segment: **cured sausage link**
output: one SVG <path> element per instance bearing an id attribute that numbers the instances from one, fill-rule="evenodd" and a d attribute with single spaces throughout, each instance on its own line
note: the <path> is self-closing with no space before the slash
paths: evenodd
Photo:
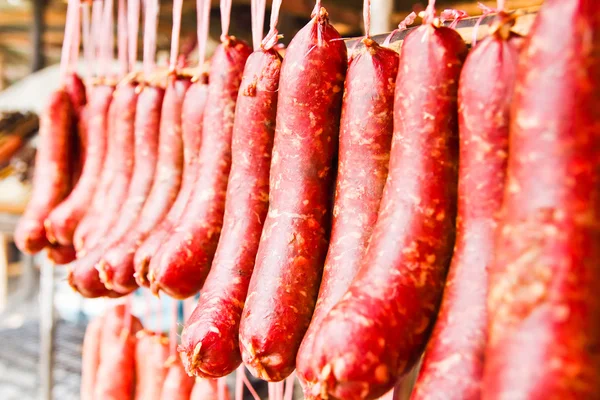
<path id="1" fill-rule="evenodd" d="M 126 200 L 134 168 L 135 136 L 135 122 L 138 93 L 137 82 L 131 81 L 122 81 L 114 92 L 114 104 L 117 110 L 115 122 L 114 140 L 115 146 L 114 158 L 110 161 L 115 163 L 115 173 L 103 206 L 101 216 L 97 221 L 93 231 L 87 236 L 85 245 L 86 249 L 92 249 L 105 240 L 111 229 L 118 219 L 123 205 Z"/>
<path id="2" fill-rule="evenodd" d="M 118 243 L 105 253 L 98 265 L 103 282 L 120 293 L 127 294 L 136 289 L 137 285 L 134 276 L 134 268 L 133 261 L 136 250 L 150 233 L 164 218 L 177 196 L 181 184 L 183 168 L 183 143 L 181 133 L 181 106 L 185 94 L 190 84 L 189 78 L 170 74 L 169 80 L 163 103 L 160 126 L 159 147 L 159 156 L 153 186 L 135 225 Z"/>
<path id="3" fill-rule="evenodd" d="M 182 182 L 182 186 L 175 202 L 162 222 L 143 243 L 136 251 L 134 260 L 135 278 L 139 285 L 149 287 L 148 276 L 148 267 L 151 259 L 158 251 L 160 247 L 166 240 L 183 213 L 191 195 L 197 178 L 199 165 L 198 161 L 200 148 L 202 142 L 203 122 L 203 116 L 208 91 L 207 76 L 202 74 L 202 77 L 194 82 L 187 91 L 182 106 L 182 135 L 184 147 L 184 166 Z"/>
<path id="4" fill-rule="evenodd" d="M 111 228 L 109 234 L 113 244 L 129 231 L 136 221 L 151 190 L 155 174 L 158 157 L 159 128 L 161 116 L 161 112 L 165 89 L 150 85 L 141 84 L 138 88 L 140 92 L 138 97 L 136 107 L 140 112 L 136 112 L 134 140 L 135 145 L 134 158 L 134 169 L 126 200 L 121 210 L 119 218 Z"/>
<path id="5" fill-rule="evenodd" d="M 327 11 L 323 8 L 317 10 L 311 21 L 291 41 L 282 64 L 275 136 L 270 177 L 270 205 L 264 226 L 240 326 L 240 346 L 244 363 L 253 375 L 269 381 L 282 381 L 294 370 L 297 350 L 308 327 L 315 305 L 328 243 L 329 218 L 335 171 L 334 160 L 337 148 L 344 79 L 347 67 L 347 52 L 339 34 L 329 22 Z"/>
<path id="6" fill-rule="evenodd" d="M 490 292 L 488 297 L 489 331 L 482 399 L 599 399 L 600 394 L 600 298 L 597 293 L 600 280 L 600 91 L 600 11 L 597 2 L 582 0 L 563 1 L 549 0 L 542 5 L 520 59 L 511 117 L 507 181 L 495 252 L 495 260 L 490 271 Z"/>
<path id="7" fill-rule="evenodd" d="M 242 361 L 238 341 L 240 320 L 268 207 L 269 191 L 269 173 L 275 126 L 281 57 L 275 50 L 258 50 L 248 58 L 238 96 L 232 142 L 232 164 L 228 183 L 223 228 L 213 263 L 198 304 L 182 333 L 182 344 L 180 348 L 184 353 L 184 362 L 188 371 L 194 375 L 213 378 L 227 375 L 237 368 Z"/>
<path id="8" fill-rule="evenodd" d="M 72 265 L 69 274 L 69 282 L 72 287 L 85 297 L 98 297 L 103 296 L 118 297 L 122 294 L 106 288 L 100 277 L 96 266 L 109 247 L 117 245 L 122 238 L 137 220 L 140 211 L 135 210 L 145 204 L 147 193 L 153 184 L 155 167 L 157 163 L 157 155 L 159 128 L 164 93 L 164 89 L 154 86 L 144 86 L 138 97 L 135 125 L 136 144 L 139 138 L 140 143 L 136 147 L 136 164 L 128 201 L 124 206 L 128 214 L 122 215 L 106 242 L 83 256 Z"/>
<path id="9" fill-rule="evenodd" d="M 88 206 L 87 211 L 76 227 L 73 237 L 73 243 L 78 253 L 83 254 L 89 249 L 85 244 L 87 236 L 94 230 L 102 213 L 103 207 L 109 194 L 109 189 L 115 175 L 117 163 L 113 161 L 116 154 L 116 137 L 115 126 L 117 110 L 114 101 L 111 101 L 105 116 L 104 127 L 104 134 L 106 138 L 106 150 L 101 170 L 101 174 L 98 180 L 92 201 Z"/>
<path id="10" fill-rule="evenodd" d="M 345 85 L 340 127 L 338 166 L 333 213 L 332 232 L 321 284 L 314 314 L 297 356 L 297 374 L 304 387 L 305 397 L 311 398 L 311 387 L 316 381 L 318 371 L 312 370 L 312 347 L 315 334 L 322 321 L 331 309 L 341 298 L 348 288 L 358 269 L 377 219 L 377 215 L 387 175 L 393 129 L 394 94 L 399 58 L 395 51 L 381 47 L 370 38 L 364 38 L 358 53 L 351 55 Z"/>
<path id="11" fill-rule="evenodd" d="M 203 138 L 199 160 L 198 175 L 192 196 L 180 220 L 177 228 L 152 259 L 150 266 L 149 279 L 152 292 L 157 293 L 163 291 L 170 296 L 180 299 L 189 297 L 198 292 L 207 276 L 218 241 L 222 223 L 227 183 L 231 162 L 231 140 L 233 128 L 235 105 L 245 63 L 250 53 L 250 48 L 246 43 L 229 36 L 217 49 L 212 59 L 209 81 L 209 90 L 206 109 L 203 120 L 203 131 L 207 133 Z"/>
<path id="12" fill-rule="evenodd" d="M 51 212 L 45 222 L 48 237 L 62 245 L 69 245 L 73 243 L 73 236 L 76 228 L 88 209 L 93 198 L 102 169 L 107 146 L 107 122 L 106 118 L 114 89 L 112 86 L 104 85 L 93 86 L 91 98 L 85 113 L 87 121 L 80 121 L 86 125 L 86 134 L 85 161 L 82 173 L 76 186 L 67 198 Z"/>
<path id="13" fill-rule="evenodd" d="M 22 217 L 19 222 L 15 232 L 15 243 L 21 251 L 29 253 L 37 253 L 49 244 L 46 234 L 44 222 L 52 210 L 68 195 L 70 188 L 70 164 L 71 130 L 74 111 L 67 92 L 62 88 L 52 93 L 49 102 L 40 119 L 39 142 L 36 156 L 35 169 L 31 198 Z"/>
<path id="14" fill-rule="evenodd" d="M 103 326 L 104 324 L 104 317 L 98 317 L 90 322 L 86 329 L 83 343 L 82 354 L 82 373 L 80 394 L 81 400 L 94 400 L 94 389 L 96 385 L 96 376 L 100 361 L 100 350 Z"/>
<path id="15" fill-rule="evenodd" d="M 136 359 L 135 364 L 135 369 L 137 377 L 134 400 L 161 400 L 161 393 L 168 371 L 167 361 L 169 356 L 169 342 L 167 337 L 161 334 L 156 334 L 146 331 L 140 331 L 137 335 L 137 344 L 135 350 Z"/>
<path id="16" fill-rule="evenodd" d="M 109 310 L 103 318 L 100 347 L 100 362 L 97 373 L 95 387 L 85 389 L 94 392 L 94 399 L 114 400 L 132 399 L 136 386 L 135 366 L 136 360 L 136 333 L 142 329 L 141 323 L 135 316 L 130 316 L 133 321 L 127 321 L 127 314 L 124 305 L 119 305 Z"/>
<path id="17" fill-rule="evenodd" d="M 502 14 L 496 23 L 496 32 L 479 43 L 467 58 L 460 77 L 458 102 L 459 108 L 459 170 L 457 235 L 453 258 L 449 271 L 440 310 L 431 338 L 428 343 L 419 374 L 411 400 L 441 399 L 480 400 L 487 326 L 486 302 L 488 287 L 488 276 L 487 269 L 492 260 L 494 239 L 498 213 L 502 202 L 508 152 L 508 135 L 509 119 L 516 75 L 520 37 L 510 33 L 511 23 L 506 15 Z"/>
<path id="18" fill-rule="evenodd" d="M 457 31 L 438 25 L 435 20 L 412 31 L 403 42 L 395 93 L 394 129 L 388 176 L 377 220 L 369 246 L 357 275 L 346 293 L 324 320 L 317 332 L 312 351 L 319 381 L 314 390 L 325 398 L 332 397 L 348 400 L 375 399 L 389 391 L 400 376 L 408 372 L 417 361 L 424 348 L 436 315 L 454 246 L 458 157 L 457 94 L 459 75 L 468 49 Z"/>

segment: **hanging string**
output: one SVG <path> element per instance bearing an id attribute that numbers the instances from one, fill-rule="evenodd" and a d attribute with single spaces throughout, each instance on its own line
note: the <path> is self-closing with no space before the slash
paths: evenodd
<path id="1" fill-rule="evenodd" d="M 453 20 L 452 23 L 448 27 L 455 30 L 457 26 L 460 21 L 465 18 L 469 16 L 468 15 L 465 11 L 454 9 L 446 9 L 441 13 L 440 17 L 444 23 L 447 20 Z"/>
<path id="2" fill-rule="evenodd" d="M 244 367 L 245 366 L 241 365 L 237 368 L 236 375 L 235 388 L 235 392 L 234 399 L 237 400 L 243 400 L 244 384 L 243 378 L 242 374 L 244 373 Z"/>
<path id="3" fill-rule="evenodd" d="M 135 65 L 137 60 L 138 38 L 139 29 L 140 7 L 140 0 L 128 0 L 127 7 L 127 18 L 128 40 L 128 51 L 129 67 L 132 71 L 135 70 Z"/>
<path id="4" fill-rule="evenodd" d="M 221 0 L 220 3 L 221 25 L 222 27 L 221 41 L 225 41 L 229 35 L 229 31 L 231 12 L 232 0 Z"/>
<path id="5" fill-rule="evenodd" d="M 97 0 L 92 2 L 91 34 L 91 43 L 90 41 L 91 51 L 94 59 L 101 61 L 95 63 L 95 74 L 100 76 L 102 60 L 101 55 L 101 40 L 100 40 L 102 32 L 102 11 L 103 9 L 101 1 Z"/>
<path id="6" fill-rule="evenodd" d="M 173 0 L 173 23 L 171 39 L 171 45 L 170 58 L 169 69 L 171 72 L 176 70 L 177 65 L 177 58 L 179 50 L 179 40 L 181 24 L 181 20 L 182 6 L 183 0 Z"/>
<path id="7" fill-rule="evenodd" d="M 118 0 L 117 23 L 118 47 L 118 55 L 119 65 L 120 69 L 119 74 L 121 77 L 126 75 L 129 69 L 127 47 L 128 43 L 127 20 L 127 16 L 125 0 Z"/>
<path id="8" fill-rule="evenodd" d="M 84 59 L 86 67 L 85 70 L 85 78 L 91 78 L 92 62 L 93 57 L 92 54 L 93 50 L 91 42 L 91 31 L 90 8 L 90 4 L 86 1 L 84 1 L 81 6 L 82 28 L 83 50 Z"/>
<path id="9" fill-rule="evenodd" d="M 227 395 L 226 388 L 227 388 L 226 383 L 226 377 L 222 377 L 217 380 L 217 386 L 218 400 L 229 400 L 227 399 Z"/>
<path id="10" fill-rule="evenodd" d="M 158 12 L 158 0 L 146 0 L 145 3 L 144 29 L 143 68 L 145 76 L 148 77 L 153 71 L 155 66 L 156 44 L 156 36 Z"/>
<path id="11" fill-rule="evenodd" d="M 370 9 L 371 1 L 369 0 L 364 0 L 363 9 L 363 17 L 364 23 L 365 35 L 367 38 L 370 37 L 370 26 L 371 14 Z"/>
<path id="12" fill-rule="evenodd" d="M 478 3 L 478 7 L 482 10 L 482 14 L 478 19 L 475 24 L 473 28 L 472 47 L 476 46 L 478 40 L 478 36 L 479 28 L 482 22 L 488 15 L 497 11 L 498 10 L 488 7 L 482 3 Z"/>
<path id="13" fill-rule="evenodd" d="M 292 373 L 285 381 L 285 389 L 284 400 L 293 400 L 294 389 L 295 379 L 295 373 Z"/>
<path id="14" fill-rule="evenodd" d="M 268 400 L 276 400 L 276 392 L 275 383 L 272 382 L 268 382 Z"/>
<path id="15" fill-rule="evenodd" d="M 259 49 L 261 45 L 261 41 L 263 40 L 263 32 L 265 12 L 266 4 L 266 0 L 251 0 L 251 20 L 252 32 L 253 46 L 255 51 Z"/>
<path id="16" fill-rule="evenodd" d="M 79 58 L 79 53 L 81 42 L 81 5 L 80 0 L 75 0 L 74 5 L 72 32 L 73 40 L 71 47 L 70 57 L 68 70 L 73 72 L 77 70 L 77 65 Z"/>
<path id="17" fill-rule="evenodd" d="M 73 22 L 75 10 L 75 6 L 76 0 L 69 0 L 67 8 L 67 12 L 65 26 L 63 45 L 61 52 L 60 75 L 61 82 L 64 82 L 68 71 L 69 65 L 69 60 L 71 53 L 71 48 L 73 40 Z"/>
<path id="18" fill-rule="evenodd" d="M 204 64 L 206 56 L 206 48 L 208 37 L 209 24 L 210 6 L 210 0 L 196 0 L 197 14 L 197 30 L 199 70 L 198 74 L 201 74 Z"/>
<path id="19" fill-rule="evenodd" d="M 113 0 L 106 0 L 104 4 L 102 20 L 102 25 L 103 29 L 101 37 L 104 38 L 104 43 L 101 43 L 102 47 L 101 51 L 102 67 L 102 76 L 107 77 L 112 59 L 114 46 L 113 23 Z"/>
<path id="20" fill-rule="evenodd" d="M 321 0 L 316 0 L 315 8 L 313 9 L 312 16 L 319 15 L 320 11 L 322 7 L 321 2 Z"/>
<path id="21" fill-rule="evenodd" d="M 407 29 L 409 25 L 413 24 L 417 16 L 416 12 L 412 12 L 398 25 L 397 29 L 393 30 L 386 38 L 383 43 L 383 46 L 389 46 L 391 40 L 396 33 Z"/>
<path id="22" fill-rule="evenodd" d="M 247 377 L 245 373 L 245 368 L 243 364 L 238 367 L 236 374 L 240 377 L 251 394 L 253 396 L 254 400 L 261 400 L 260 396 L 258 394 L 253 387 L 251 383 Z"/>
<path id="23" fill-rule="evenodd" d="M 171 360 L 175 360 L 177 356 L 177 337 L 178 323 L 179 301 L 174 299 L 172 301 L 172 318 L 170 330 L 169 334 L 170 356 Z"/>
<path id="24" fill-rule="evenodd" d="M 433 23 L 435 18 L 435 6 L 436 0 L 429 0 L 428 6 L 426 7 L 423 18 L 423 22 L 426 23 Z"/>
<path id="25" fill-rule="evenodd" d="M 277 29 L 278 21 L 282 0 L 273 0 L 271 5 L 270 26 L 269 31 L 265 37 L 261 45 L 263 49 L 268 50 L 276 46 L 279 39 L 281 37 Z"/>
<path id="26" fill-rule="evenodd" d="M 283 400 L 284 386 L 284 381 L 280 381 L 282 382 L 278 382 L 275 384 L 276 392 L 276 399 L 279 400 Z"/>
<path id="27" fill-rule="evenodd" d="M 322 46 L 323 41 L 322 36 L 322 28 L 321 24 L 318 23 L 319 22 L 319 18 L 321 11 L 322 6 L 321 5 L 321 0 L 316 0 L 315 7 L 312 14 L 313 18 L 315 18 L 317 23 L 318 25 L 317 30 L 318 46 Z"/>

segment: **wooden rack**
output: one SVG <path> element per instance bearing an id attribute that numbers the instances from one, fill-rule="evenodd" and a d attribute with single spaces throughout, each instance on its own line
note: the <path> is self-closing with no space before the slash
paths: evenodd
<path id="1" fill-rule="evenodd" d="M 513 29 L 516 33 L 527 35 L 530 30 L 540 7 L 532 7 L 525 9 L 519 10 Z M 468 45 L 472 44 L 475 27 L 480 16 L 466 18 L 458 22 L 457 30 Z M 491 14 L 482 19 L 477 29 L 477 41 L 487 36 L 491 26 L 495 18 L 495 14 Z M 417 28 L 412 27 L 405 30 L 397 32 L 393 35 L 389 47 L 397 51 L 400 50 L 403 40 L 411 31 Z M 362 45 L 356 42 L 361 40 L 361 38 L 350 38 L 345 41 L 348 48 L 359 47 Z M 371 38 L 381 45 L 390 34 L 386 34 L 376 35 Z M 448 25 L 452 22 L 449 21 L 444 24 Z"/>

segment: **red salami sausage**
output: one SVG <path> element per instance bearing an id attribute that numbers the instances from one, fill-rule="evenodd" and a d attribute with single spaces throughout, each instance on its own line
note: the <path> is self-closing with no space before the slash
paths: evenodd
<path id="1" fill-rule="evenodd" d="M 102 331 L 104 324 L 104 317 L 99 317 L 90 322 L 87 327 L 86 330 L 83 343 L 82 356 L 82 373 L 80 394 L 81 400 L 94 400 L 94 389 L 96 385 L 96 376 L 100 361 L 100 348 L 102 335 Z"/>
<path id="2" fill-rule="evenodd" d="M 190 85 L 189 78 L 174 75 L 170 75 L 163 103 L 159 141 L 159 156 L 153 186 L 137 221 L 120 242 L 105 253 L 98 267 L 102 272 L 101 278 L 106 285 L 113 287 L 118 292 L 126 294 L 138 287 L 134 277 L 133 258 L 137 249 L 142 242 L 167 214 L 179 191 L 182 178 L 183 162 L 183 145 L 181 133 L 181 107 L 185 93 Z"/>
<path id="3" fill-rule="evenodd" d="M 74 111 L 67 93 L 64 89 L 60 89 L 51 94 L 49 102 L 40 119 L 40 127 L 32 194 L 24 214 L 20 220 L 15 232 L 15 242 L 21 251 L 29 253 L 37 253 L 49 244 L 44 226 L 44 221 L 52 210 L 68 195 L 70 188 L 70 155 L 72 116 Z"/>
<path id="4" fill-rule="evenodd" d="M 114 156 L 110 161 L 115 163 L 113 178 L 103 205 L 101 215 L 96 221 L 96 227 L 86 236 L 85 249 L 90 250 L 104 240 L 119 217 L 121 209 L 126 200 L 134 168 L 135 134 L 134 136 L 135 126 L 136 106 L 138 97 L 137 82 L 128 79 L 121 82 L 115 90 L 113 102 L 117 111 L 114 128 L 114 143 L 115 147 Z"/>
<path id="5" fill-rule="evenodd" d="M 497 223 L 496 218 L 501 204 L 507 163 L 509 114 L 516 74 L 519 36 L 510 36 L 510 26 L 503 15 L 497 23 L 496 31 L 478 45 L 467 58 L 461 74 L 458 96 L 459 116 L 459 171 L 457 233 L 455 248 L 445 287 L 439 315 L 427 347 L 416 385 L 411 398 L 416 400 L 437 399 L 480 400 L 486 333 L 487 317 L 485 307 L 488 284 L 487 268 L 492 259 L 494 236 Z"/>
<path id="6" fill-rule="evenodd" d="M 86 159 L 80 179 L 68 198 L 52 211 L 45 222 L 46 229 L 48 236 L 52 241 L 65 246 L 72 244 L 74 231 L 78 224 L 85 214 L 93 198 L 97 183 L 101 173 L 107 146 L 107 122 L 106 117 L 114 88 L 106 85 L 94 86 L 89 105 L 86 109 Z"/>
<path id="7" fill-rule="evenodd" d="M 600 280 L 600 112 L 600 11 L 597 2 L 582 0 L 565 1 L 549 0 L 542 6 L 520 59 L 511 118 L 507 180 L 495 251 L 495 259 L 490 274 L 490 292 L 488 298 L 489 332 L 482 399 L 599 399 L 600 394 L 600 298 L 597 293 Z"/>
<path id="8" fill-rule="evenodd" d="M 162 389 L 160 399 L 163 400 L 189 400 L 195 382 L 194 378 L 188 376 L 179 357 L 179 355 L 168 368 L 168 370 Z"/>
<path id="9" fill-rule="evenodd" d="M 347 65 L 346 48 L 338 33 L 330 23 L 326 9 L 317 9 L 311 21 L 292 39 L 282 66 L 279 93 L 275 137 L 270 178 L 270 204 L 261 239 L 240 326 L 240 346 L 244 363 L 253 375 L 269 381 L 281 381 L 294 370 L 296 354 L 310 321 L 316 301 L 325 256 L 327 251 L 330 209 L 335 170 L 334 159 L 336 152 L 344 82 Z"/>
<path id="10" fill-rule="evenodd" d="M 451 28 L 440 27 L 437 19 L 416 29 L 408 35 L 403 44 L 395 94 L 394 131 L 388 176 L 373 234 L 357 275 L 346 293 L 323 321 L 315 336 L 313 348 L 313 362 L 319 381 L 314 388 L 317 394 L 350 400 L 377 398 L 392 388 L 399 376 L 408 372 L 417 361 L 425 345 L 440 302 L 446 274 L 454 246 L 457 184 L 457 94 L 459 75 L 468 49 L 459 34 Z"/>
<path id="11" fill-rule="evenodd" d="M 159 87 L 148 84 L 142 84 L 138 87 L 139 93 L 136 107 L 141 112 L 136 112 L 134 138 L 135 147 L 134 156 L 134 169 L 126 199 L 123 205 L 118 219 L 110 230 L 110 242 L 114 243 L 122 237 L 135 223 L 151 190 L 155 174 L 158 157 L 159 128 L 160 124 L 162 106 L 165 90 Z"/>
<path id="12" fill-rule="evenodd" d="M 184 148 L 184 168 L 181 188 L 175 202 L 162 222 L 143 243 L 136 251 L 134 261 L 136 282 L 141 286 L 149 286 L 147 276 L 150 259 L 167 239 L 173 227 L 179 220 L 189 200 L 197 177 L 199 152 L 202 140 L 202 121 L 208 88 L 206 75 L 202 75 L 200 79 L 194 82 L 187 91 L 182 106 L 182 136 Z"/>
<path id="13" fill-rule="evenodd" d="M 333 214 L 332 232 L 321 284 L 314 314 L 297 356 L 297 374 L 305 389 L 306 397 L 310 397 L 310 386 L 315 383 L 318 371 L 312 370 L 312 346 L 315 334 L 322 321 L 331 309 L 341 298 L 348 288 L 358 269 L 377 218 L 377 214 L 388 171 L 389 158 L 393 129 L 394 91 L 398 67 L 398 55 L 395 51 L 381 47 L 369 37 L 362 40 L 363 46 L 350 59 L 345 85 L 340 126 L 338 167 Z"/>
<path id="14" fill-rule="evenodd" d="M 110 310 L 104 318 L 101 336 L 100 353 L 100 362 L 97 373 L 96 384 L 94 389 L 94 399 L 111 400 L 120 400 L 132 398 L 136 385 L 135 367 L 136 361 L 136 334 L 142 327 L 140 322 L 136 317 L 130 316 L 134 319 L 130 323 L 126 320 L 125 305 L 120 305 Z M 127 330 L 128 324 L 131 328 Z"/>
<path id="15" fill-rule="evenodd" d="M 135 350 L 136 358 L 135 368 L 137 380 L 134 400 L 160 400 L 163 386 L 168 370 L 166 363 L 169 356 L 169 343 L 167 338 L 160 334 L 156 334 L 146 331 L 140 331 L 137 336 L 137 345 Z"/>
<path id="16" fill-rule="evenodd" d="M 100 277 L 96 266 L 109 247 L 117 245 L 127 231 L 134 226 L 144 204 L 153 183 L 157 161 L 159 128 L 164 93 L 164 89 L 154 85 L 142 86 L 141 92 L 138 97 L 136 117 L 135 124 L 135 139 L 136 149 L 134 157 L 134 170 L 127 199 L 123 207 L 123 212 L 103 245 L 96 248 L 78 260 L 72 268 L 69 278 L 70 285 L 85 297 L 97 297 L 104 296 L 119 297 L 119 294 L 106 288 Z"/>
<path id="17" fill-rule="evenodd" d="M 175 298 L 186 298 L 196 293 L 202 285 L 208 273 L 217 244 L 222 223 L 226 190 L 231 161 L 231 140 L 233 128 L 235 104 L 244 66 L 250 52 L 249 46 L 244 42 L 229 36 L 217 49 L 213 55 L 209 79 L 208 107 L 204 112 L 203 129 L 209 134 L 203 138 L 199 160 L 198 175 L 192 196 L 180 220 L 177 228 L 152 259 L 149 276 L 151 288 L 154 293 L 162 291 Z"/>
<path id="18" fill-rule="evenodd" d="M 232 164 L 228 183 L 223 228 L 212 267 L 202 291 L 199 303 L 183 330 L 181 349 L 184 353 L 183 359 L 189 372 L 197 376 L 220 377 L 231 373 L 242 362 L 238 342 L 239 324 L 258 247 L 263 224 L 268 209 L 269 189 L 269 172 L 275 127 L 281 58 L 275 49 L 255 51 L 247 60 L 237 100 L 232 145 Z"/>
<path id="19" fill-rule="evenodd" d="M 116 111 L 113 129 L 110 133 L 111 135 L 110 151 L 105 160 L 112 164 L 106 165 L 111 182 L 103 196 L 103 210 L 97 214 L 94 219 L 96 226 L 86 234 L 83 250 L 79 252 L 79 258 L 75 264 L 71 266 L 69 281 L 72 287 L 86 297 L 92 297 L 107 296 L 116 297 L 116 293 L 111 293 L 102 282 L 95 267 L 101 256 L 104 248 L 93 251 L 99 239 L 99 234 L 106 236 L 110 225 L 117 216 L 128 190 L 133 170 L 134 136 L 134 126 L 137 95 L 136 84 L 130 81 L 124 81 L 115 90 L 111 108 Z"/>
<path id="20" fill-rule="evenodd" d="M 99 179 L 97 179 L 97 184 L 91 204 L 88 203 L 87 211 L 77 226 L 73 235 L 73 243 L 77 251 L 83 252 L 86 236 L 95 229 L 99 216 L 102 214 L 103 206 L 109 193 L 109 189 L 115 173 L 117 164 L 113 161 L 115 156 L 116 146 L 116 138 L 115 125 L 117 110 L 115 106 L 115 102 L 111 101 L 107 111 L 103 125 L 105 130 L 104 134 L 106 137 L 106 149 Z"/>

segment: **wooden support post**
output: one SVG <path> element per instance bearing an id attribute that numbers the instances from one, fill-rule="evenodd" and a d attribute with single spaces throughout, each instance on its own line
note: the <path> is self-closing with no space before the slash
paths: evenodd
<path id="1" fill-rule="evenodd" d="M 32 34 L 32 51 L 31 72 L 37 71 L 43 68 L 45 64 L 44 49 L 43 37 L 45 29 L 45 21 L 44 17 L 46 5 L 46 0 L 32 0 L 33 23 L 31 36 Z"/>

